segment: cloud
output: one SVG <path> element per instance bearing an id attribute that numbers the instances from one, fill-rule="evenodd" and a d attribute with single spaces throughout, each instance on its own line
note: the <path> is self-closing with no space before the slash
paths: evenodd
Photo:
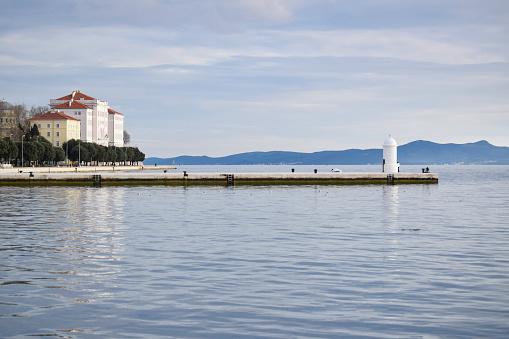
<path id="1" fill-rule="evenodd" d="M 418 29 L 402 31 L 392 30 L 296 31 L 251 31 L 241 34 L 221 35 L 217 36 L 200 30 L 184 32 L 159 30 L 152 28 L 121 27 L 110 27 L 75 28 L 71 30 L 63 30 L 57 27 L 48 27 L 44 29 L 29 29 L 13 32 L 6 32 L 0 35 L 0 42 L 5 48 L 0 58 L 3 64 L 45 65 L 51 67 L 97 65 L 105 67 L 148 67 L 160 65 L 211 65 L 236 57 L 266 57 L 270 56 L 315 58 L 323 56 L 344 57 L 368 57 L 389 58 L 450 64 L 459 64 L 501 62 L 507 62 L 507 51 L 502 47 L 458 43 L 456 39 L 448 34 L 445 38 L 431 34 L 425 30 Z"/>
<path id="2" fill-rule="evenodd" d="M 292 13 L 304 0 L 238 0 L 234 1 L 226 0 L 89 0 L 26 0 L 22 2 L 7 0 L 9 4 L 3 8 L 5 13 L 6 27 L 24 27 L 21 21 L 30 20 L 33 25 L 41 26 L 62 25 L 72 27 L 116 26 L 182 28 L 199 26 L 209 30 L 227 34 L 244 30 L 247 25 L 256 24 L 283 24 L 292 18 Z"/>

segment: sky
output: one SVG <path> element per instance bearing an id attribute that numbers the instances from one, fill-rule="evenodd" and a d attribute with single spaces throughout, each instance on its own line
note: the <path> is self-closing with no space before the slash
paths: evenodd
<path id="1" fill-rule="evenodd" d="M 12 103 L 40 106 L 76 90 L 109 103 L 111 108 L 125 115 L 124 127 L 131 135 L 131 146 L 137 146 L 149 157 L 172 157 L 182 155 L 204 155 L 216 157 L 245 152 L 264 151 L 314 152 L 332 150 L 380 148 L 389 134 L 401 145 L 418 139 L 442 143 L 465 143 L 486 140 L 497 146 L 509 146 L 509 0 L 154 0 L 0 0 L 0 98 Z"/>

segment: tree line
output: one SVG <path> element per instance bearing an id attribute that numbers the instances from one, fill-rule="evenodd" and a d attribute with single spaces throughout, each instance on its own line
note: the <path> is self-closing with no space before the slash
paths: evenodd
<path id="1" fill-rule="evenodd" d="M 94 143 L 84 142 L 74 139 L 72 139 L 67 142 L 63 143 L 62 147 L 65 151 L 70 161 L 94 165 L 104 164 L 107 165 L 113 165 L 116 163 L 120 163 L 126 165 L 131 165 L 135 162 L 141 162 L 145 160 L 145 154 L 136 147 L 128 147 L 104 146 Z"/>
<path id="2" fill-rule="evenodd" d="M 74 139 L 69 140 L 60 147 L 53 146 L 52 143 L 40 135 L 37 125 L 34 125 L 21 137 L 22 141 L 14 141 L 10 138 L 0 139 L 0 159 L 4 162 L 14 163 L 18 166 L 25 165 L 33 165 L 37 166 L 48 165 L 55 165 L 67 159 L 78 165 L 113 165 L 116 163 L 121 163 L 128 165 L 145 160 L 145 154 L 136 147 L 126 147 L 104 146 L 97 144 Z"/>

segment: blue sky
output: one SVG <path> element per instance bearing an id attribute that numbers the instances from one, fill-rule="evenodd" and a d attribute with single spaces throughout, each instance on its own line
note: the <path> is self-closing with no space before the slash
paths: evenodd
<path id="1" fill-rule="evenodd" d="M 420 139 L 443 143 L 473 142 L 484 139 L 498 146 L 509 146 L 509 1 L 502 0 L 186 0 L 0 0 L 0 97 L 10 102 L 38 106 L 77 90 L 110 103 L 111 108 L 125 114 L 125 129 L 132 135 L 132 142 L 149 156 L 168 157 L 183 155 L 222 156 L 242 152 L 279 150 L 309 152 L 355 148 L 379 148 L 390 133 L 400 145 Z"/>

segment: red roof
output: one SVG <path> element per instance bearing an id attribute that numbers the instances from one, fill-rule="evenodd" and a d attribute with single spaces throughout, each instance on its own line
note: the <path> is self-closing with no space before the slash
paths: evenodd
<path id="1" fill-rule="evenodd" d="M 65 120 L 63 119 L 71 120 L 80 121 L 80 120 L 69 116 L 61 112 L 49 112 L 45 113 L 30 119 L 28 120 L 42 120 L 40 119 L 47 120 Z"/>
<path id="2" fill-rule="evenodd" d="M 77 101 L 73 101 L 67 102 L 54 107 L 52 108 L 59 109 L 83 109 L 83 108 L 87 109 L 91 109 L 91 108 Z"/>
<path id="3" fill-rule="evenodd" d="M 111 109 L 108 109 L 108 113 L 111 114 L 116 114 L 123 115 L 123 114 L 118 112 Z"/>
<path id="4" fill-rule="evenodd" d="M 84 94 L 78 91 L 75 92 L 72 92 L 74 93 L 74 97 L 73 98 L 72 93 L 68 95 L 57 99 L 55 100 L 77 100 L 81 99 L 88 100 L 98 100 L 94 98 Z"/>

